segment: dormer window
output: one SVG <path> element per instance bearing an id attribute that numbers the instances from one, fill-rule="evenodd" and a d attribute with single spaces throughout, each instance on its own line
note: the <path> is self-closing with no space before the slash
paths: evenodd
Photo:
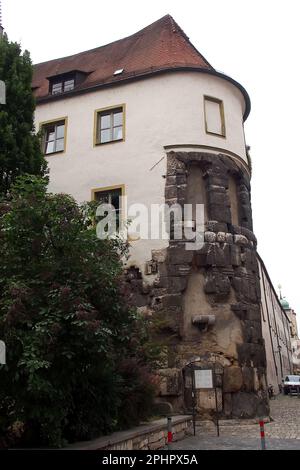
<path id="1" fill-rule="evenodd" d="M 58 95 L 73 91 L 74 89 L 84 81 L 90 72 L 86 72 L 77 70 L 72 70 L 74 71 L 69 71 L 65 73 L 49 77 L 48 76 L 49 84 L 49 94 L 54 95 Z"/>
<path id="2" fill-rule="evenodd" d="M 63 80 L 59 80 L 61 81 L 54 83 L 53 81 L 52 85 L 51 94 L 54 95 L 70 91 L 74 89 L 75 85 L 75 79 L 73 78 L 71 79 Z"/>

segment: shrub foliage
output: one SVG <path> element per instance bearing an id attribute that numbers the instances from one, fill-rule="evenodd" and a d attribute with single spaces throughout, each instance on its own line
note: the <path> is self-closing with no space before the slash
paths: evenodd
<path id="1" fill-rule="evenodd" d="M 126 303 L 122 295 L 122 258 L 126 253 L 126 246 L 119 240 L 98 240 L 95 234 L 95 223 L 91 217 L 88 205 L 79 206 L 72 197 L 64 194 L 50 194 L 46 192 L 46 182 L 40 178 L 28 175 L 18 178 L 13 188 L 10 201 L 0 204 L 0 336 L 7 344 L 7 364 L 0 367 L 0 446 L 23 445 L 61 446 L 67 441 L 83 440 L 135 424 L 149 415 L 155 388 L 149 357 L 146 329 L 144 323 Z"/>

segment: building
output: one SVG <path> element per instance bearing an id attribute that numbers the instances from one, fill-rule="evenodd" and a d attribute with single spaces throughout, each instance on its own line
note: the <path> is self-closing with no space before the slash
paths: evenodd
<path id="1" fill-rule="evenodd" d="M 261 285 L 261 302 L 262 324 L 262 331 L 265 344 L 267 361 L 267 379 L 268 385 L 272 385 L 275 393 L 279 393 L 281 390 L 282 379 L 287 375 L 293 373 L 292 330 L 292 326 L 291 319 L 287 313 L 282 302 L 279 298 L 269 276 L 266 268 L 261 258 L 258 255 L 258 261 L 260 273 Z"/>
<path id="2" fill-rule="evenodd" d="M 294 374 L 300 374 L 300 341 L 298 331 L 296 313 L 290 306 L 287 300 L 281 297 L 280 300 L 281 305 L 287 316 L 289 320 L 290 324 L 291 347 L 292 353 L 292 360 L 293 370 Z"/>
<path id="3" fill-rule="evenodd" d="M 257 260 L 256 239 L 252 229 L 250 194 L 251 166 L 245 143 L 244 123 L 250 111 L 250 100 L 245 88 L 228 76 L 219 72 L 198 52 L 172 17 L 168 15 L 131 36 L 89 51 L 35 65 L 33 87 L 37 102 L 36 125 L 44 131 L 43 148 L 50 165 L 50 191 L 71 193 L 78 201 L 94 199 L 113 203 L 121 219 L 125 213 L 119 196 L 126 194 L 128 206 L 138 203 L 150 208 L 152 204 L 204 205 L 204 243 L 192 249 L 186 250 L 186 239 L 154 237 L 147 239 L 136 234 L 131 235 L 130 259 L 127 264 L 128 286 L 132 291 L 135 304 L 143 313 L 163 320 L 166 343 L 165 363 L 160 371 L 162 376 L 160 400 L 172 409 L 181 410 L 186 408 L 190 399 L 189 366 L 210 367 L 214 364 L 217 369 L 217 394 L 224 416 L 251 417 L 268 413 L 266 350 L 262 330 L 260 265 Z M 197 394 L 198 411 L 212 410 L 215 406 L 215 397 L 211 390 L 200 390 Z M 194 210 L 185 223 L 194 230 L 196 215 Z"/>

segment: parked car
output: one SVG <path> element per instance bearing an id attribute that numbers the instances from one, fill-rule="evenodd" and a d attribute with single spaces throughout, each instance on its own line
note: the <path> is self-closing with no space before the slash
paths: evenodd
<path id="1" fill-rule="evenodd" d="M 283 381 L 283 390 L 285 395 L 293 393 L 300 393 L 300 376 L 298 375 L 287 375 Z"/>

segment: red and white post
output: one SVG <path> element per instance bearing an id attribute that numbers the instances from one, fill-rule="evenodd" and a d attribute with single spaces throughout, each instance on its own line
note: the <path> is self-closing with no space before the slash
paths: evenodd
<path id="1" fill-rule="evenodd" d="M 170 417 L 168 417 L 167 432 L 168 430 L 167 439 L 167 445 L 169 449 L 171 444 L 173 440 L 172 425 L 172 418 Z"/>
<path id="2" fill-rule="evenodd" d="M 260 427 L 261 446 L 261 448 L 262 450 L 266 450 L 265 435 L 264 426 L 264 422 L 262 419 L 259 423 Z"/>

